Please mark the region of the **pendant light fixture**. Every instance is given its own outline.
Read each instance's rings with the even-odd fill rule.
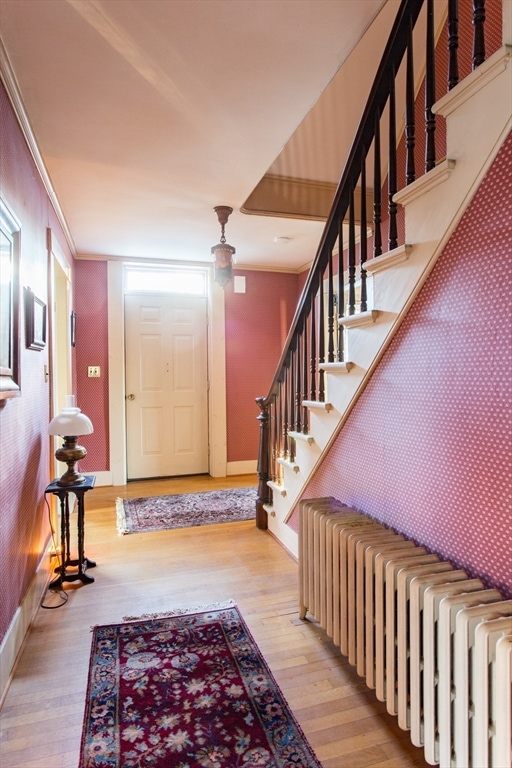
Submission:
[[[233,260],[232,258],[236,251],[234,247],[230,245],[226,242],[225,231],[225,226],[231,213],[234,211],[230,206],[216,206],[214,209],[221,227],[221,235],[220,242],[211,248],[211,252],[214,256],[214,280],[224,289],[232,278],[232,266]]]

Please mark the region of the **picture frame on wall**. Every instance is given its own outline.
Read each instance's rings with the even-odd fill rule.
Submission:
[[[46,304],[36,296],[29,286],[25,290],[25,316],[26,338],[26,348],[41,351],[46,346]]]
[[[73,310],[70,317],[70,342],[72,347],[76,347],[76,321],[77,315]]]

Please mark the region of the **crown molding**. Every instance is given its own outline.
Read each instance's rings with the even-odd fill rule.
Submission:
[[[178,266],[188,268],[213,268],[213,262],[191,261],[167,259],[163,258],[145,259],[138,257],[128,257],[108,255],[90,254],[76,254],[75,259],[78,261],[90,261],[119,262],[125,264],[136,264],[143,267],[174,266]],[[311,263],[306,264],[298,268],[294,268],[234,263],[233,266],[233,272],[256,271],[261,271],[277,273],[298,274],[310,268]]]
[[[4,85],[19,125],[52,205],[62,228],[73,257],[76,257],[76,248],[70,231],[41,154],[22,100],[21,92],[2,40],[0,38],[0,77]]]

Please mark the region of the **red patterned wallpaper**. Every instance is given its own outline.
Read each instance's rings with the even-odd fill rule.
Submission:
[[[0,82],[0,138],[1,198],[21,223],[20,248],[20,338],[21,397],[0,401],[0,642],[3,637],[32,580],[49,536],[48,514],[44,502],[44,490],[50,479],[50,441],[47,435],[50,397],[49,385],[45,380],[44,366],[49,362],[48,345],[41,351],[26,349],[22,291],[28,285],[49,308],[46,235],[48,225],[58,238],[65,253],[70,257],[65,238],[59,228],[45,190],[3,87]]]
[[[258,454],[259,434],[259,423],[256,419],[260,412],[254,398],[267,395],[297,303],[298,293],[298,275],[292,274],[258,271],[245,271],[237,269],[234,274],[246,277],[246,294],[234,293],[234,282],[229,283],[225,292],[227,415],[227,462],[255,460]]]
[[[107,261],[75,261],[74,307],[77,314],[75,366],[77,405],[92,421],[94,428],[93,434],[81,437],[80,442],[87,450],[87,456],[80,463],[80,471],[85,472],[97,472],[109,470],[109,422],[108,357],[108,342]],[[101,374],[99,378],[88,378],[88,369],[89,365],[100,366]]]
[[[332,495],[400,531],[498,589],[508,598],[512,598],[512,171],[512,134],[507,140],[392,343],[325,460],[305,492],[304,497]]]

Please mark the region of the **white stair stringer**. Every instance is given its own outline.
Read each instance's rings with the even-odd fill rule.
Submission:
[[[273,504],[264,506],[268,513],[268,529],[296,558],[298,554],[298,535],[287,523],[307,484],[311,479],[322,458],[331,446],[361,392],[459,222],[512,127],[512,45],[505,45],[446,95],[435,106],[433,111],[446,117],[447,143],[447,160],[396,194],[395,200],[405,208],[405,229],[407,245],[367,262],[365,268],[372,282],[373,310],[358,319],[357,315],[342,319],[341,324],[346,327],[349,363],[325,364],[327,405],[307,402],[309,417],[309,435],[291,433],[295,440],[296,454],[294,463],[281,460],[282,477],[279,483],[268,483],[273,490]]]

